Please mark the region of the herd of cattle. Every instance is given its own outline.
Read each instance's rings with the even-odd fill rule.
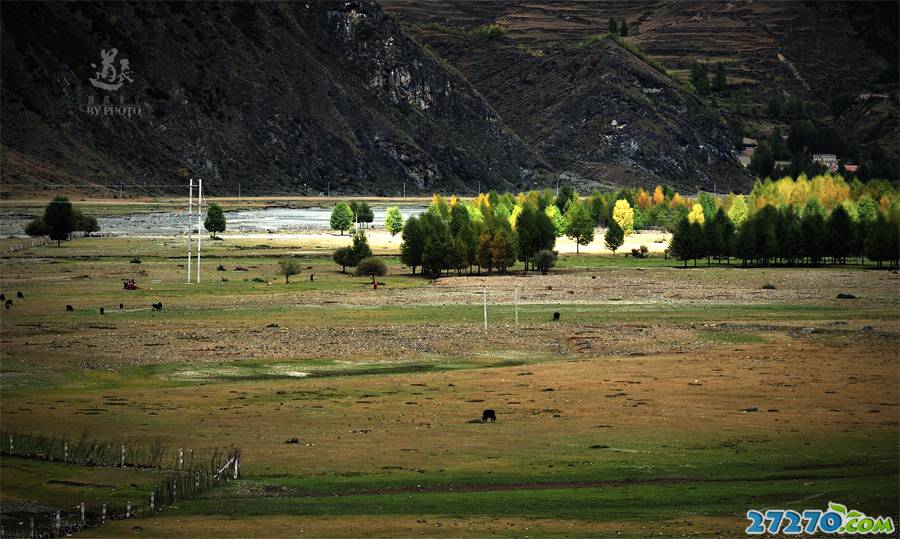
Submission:
[[[14,304],[13,300],[6,297],[5,293],[0,293],[0,303],[3,303],[6,310],[10,310]],[[152,311],[162,311],[163,307],[162,301],[151,304]],[[71,304],[67,304],[65,307],[66,312],[74,312],[75,308]],[[16,294],[16,298],[20,300],[24,300],[24,295],[20,290]],[[101,315],[105,314],[105,308],[101,306],[98,311]],[[118,308],[122,311],[125,307],[124,303],[119,303]]]

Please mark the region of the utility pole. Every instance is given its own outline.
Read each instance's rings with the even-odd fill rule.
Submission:
[[[191,283],[191,272],[192,250],[192,232],[193,224],[192,220],[193,218],[193,188],[194,190],[193,178],[191,178],[189,182],[189,199],[188,222],[188,248],[187,271],[187,282]]]
[[[485,333],[487,330],[487,313],[486,290],[486,286],[483,286],[483,326]]]
[[[404,180],[403,183],[403,197],[405,200],[406,196],[406,180]]]
[[[197,253],[196,276],[196,282],[200,284],[201,250],[202,228],[202,212],[201,208],[202,206],[202,179],[198,179],[197,210],[197,218],[198,236]]]
[[[519,321],[519,313],[518,292],[518,287],[516,287],[514,292],[515,298],[515,324],[518,325]]]

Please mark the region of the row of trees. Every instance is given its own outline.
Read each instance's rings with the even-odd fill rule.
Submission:
[[[685,268],[691,259],[696,267],[697,259],[706,258],[709,265],[714,258],[719,264],[724,259],[728,264],[732,257],[740,259],[743,265],[820,265],[826,263],[845,264],[849,257],[858,257],[862,263],[864,257],[877,262],[880,268],[885,261],[896,267],[900,258],[900,218],[879,213],[873,221],[855,221],[843,206],[837,206],[828,217],[819,205],[811,202],[799,213],[791,205],[780,209],[768,204],[737,227],[720,207],[711,220],[705,220],[702,214],[691,214],[680,222],[673,236],[669,251],[672,256],[684,262]]]
[[[355,201],[348,203],[339,203],[333,209],[330,218],[330,225],[333,230],[339,230],[343,236],[344,231],[348,230],[356,224],[364,227],[374,221],[374,212],[367,202],[360,202]]]

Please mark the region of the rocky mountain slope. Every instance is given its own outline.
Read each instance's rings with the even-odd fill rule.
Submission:
[[[472,192],[480,180],[485,187],[511,188],[524,184],[543,163],[466,81],[414,42],[371,0],[350,2],[232,3],[65,3],[3,2],[2,7],[2,178],[6,194],[28,191],[30,187],[56,183],[91,192],[87,184],[113,185],[116,193],[122,180],[130,192],[182,192],[188,177],[204,177],[207,194],[250,193],[276,194],[355,193],[398,195],[406,184],[407,193],[442,191]],[[117,48],[107,73],[100,54]],[[90,78],[119,88],[115,91],[95,87]],[[107,102],[118,107],[93,107]]]
[[[898,124],[897,105],[898,35],[900,16],[896,2],[764,2],[748,0],[688,1],[649,0],[586,2],[567,0],[522,0],[471,2],[447,0],[382,0],[385,9],[399,19],[414,36],[460,62],[459,67],[485,95],[491,93],[477,81],[484,65],[502,64],[491,59],[501,47],[470,47],[471,29],[497,23],[506,31],[497,41],[537,54],[571,57],[580,55],[579,44],[593,36],[607,32],[609,20],[628,22],[628,40],[675,77],[686,83],[692,63],[723,64],[728,85],[703,98],[705,103],[725,117],[736,134],[763,137],[777,125],[785,132],[792,118],[771,114],[766,105],[771,99],[804,102],[813,120],[834,126],[867,125],[873,122],[844,121],[834,116],[830,102],[845,95],[854,100],[869,93],[888,94],[888,99],[879,105],[883,122]],[[872,138],[871,131],[843,133],[848,140],[864,140],[867,152],[884,150],[896,156],[898,148],[891,128]],[[467,49],[465,55],[453,54],[454,47]],[[560,87],[560,96],[565,96],[568,88]],[[502,112],[503,103],[491,102]],[[446,36],[456,34],[455,43]]]

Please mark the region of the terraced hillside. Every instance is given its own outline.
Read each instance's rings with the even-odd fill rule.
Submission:
[[[436,29],[466,30],[489,24],[499,24],[507,30],[503,36],[512,46],[547,55],[562,50],[568,56],[578,56],[577,46],[589,37],[607,32],[609,19],[627,21],[630,31],[627,39],[681,80],[686,82],[692,62],[723,63],[728,85],[705,99],[708,105],[719,110],[736,130],[746,135],[763,136],[775,125],[790,123],[767,112],[765,104],[772,97],[810,103],[813,119],[834,122],[829,105],[834,98],[846,95],[854,97],[874,90],[891,94],[885,121],[897,123],[896,85],[898,13],[896,2],[763,2],[741,1],[699,2],[643,1],[628,2],[522,1],[502,2],[468,2],[405,0],[382,0],[386,10],[403,21],[410,31],[427,43],[438,42],[443,52],[449,48],[443,39],[435,40]],[[493,55],[497,47],[468,47],[459,67],[482,92],[491,94],[480,81],[482,75],[467,66],[492,64],[491,58],[479,59],[480,55]],[[864,141],[896,154],[896,139],[889,130],[875,140],[863,136]],[[847,133],[852,140],[857,133]]]

